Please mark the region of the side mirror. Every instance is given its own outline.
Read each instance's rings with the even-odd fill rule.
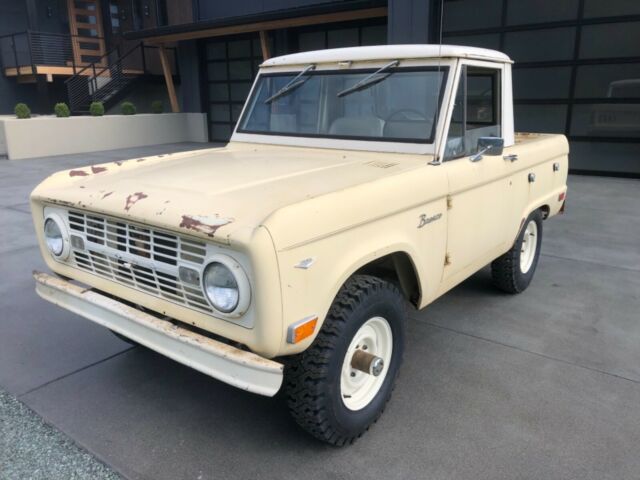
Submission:
[[[470,159],[472,162],[476,162],[482,159],[483,155],[487,155],[494,156],[502,155],[504,146],[504,139],[499,137],[479,137],[477,144],[477,153],[471,156]]]

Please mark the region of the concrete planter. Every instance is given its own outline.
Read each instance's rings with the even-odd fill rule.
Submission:
[[[109,115],[101,117],[84,116],[80,117],[59,118],[51,116],[45,116],[28,119],[17,119],[13,117],[0,117],[0,148],[4,148],[10,160],[68,154],[72,154],[133,147],[182,142],[208,142],[206,113],[167,113],[165,114]]]

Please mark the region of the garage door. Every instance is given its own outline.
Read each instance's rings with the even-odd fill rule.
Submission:
[[[259,35],[238,36],[207,40],[205,44],[206,88],[210,141],[227,142],[233,131],[262,59]],[[279,51],[271,46],[270,50],[275,55],[303,51],[364,45],[377,45],[386,43],[386,26],[383,18],[330,25],[321,25],[287,30],[286,45],[280,45]]]
[[[262,57],[258,35],[254,37],[235,38],[231,40],[209,40],[206,45],[206,63],[209,130],[210,140],[225,142],[229,139],[241,112],[245,100],[248,94]]]

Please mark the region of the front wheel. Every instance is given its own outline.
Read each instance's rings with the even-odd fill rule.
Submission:
[[[403,357],[405,329],[405,306],[403,297],[394,285],[376,277],[365,275],[356,275],[347,281],[338,294],[316,339],[308,349],[288,362],[285,381],[289,408],[293,417],[301,427],[320,440],[339,446],[351,443],[365,432],[378,419],[391,395]]]
[[[520,293],[528,287],[532,279],[538,263],[543,232],[542,223],[542,214],[539,209],[530,214],[524,223],[521,231],[512,248],[503,255],[492,262],[491,268],[494,284],[500,289],[508,293]]]

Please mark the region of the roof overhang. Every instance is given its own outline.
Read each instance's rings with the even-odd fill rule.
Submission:
[[[386,3],[378,0],[356,0],[348,2],[333,3],[248,15],[176,25],[167,26],[144,30],[125,32],[124,37],[128,39],[144,40],[146,43],[157,44],[205,38],[288,28],[372,18],[387,17]]]

